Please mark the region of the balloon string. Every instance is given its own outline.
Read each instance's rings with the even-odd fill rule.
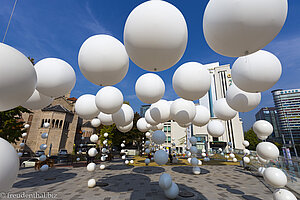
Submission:
[[[3,44],[6,37],[10,24],[14,11],[17,3],[17,0],[15,0],[15,2],[11,13],[7,27],[3,38],[2,42]]]

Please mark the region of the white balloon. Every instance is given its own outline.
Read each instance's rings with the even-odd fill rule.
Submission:
[[[170,121],[170,105],[168,101],[164,100],[159,100],[159,101],[151,105],[150,109],[149,107],[150,113],[150,114],[153,120],[160,123],[167,122],[169,119]]]
[[[152,135],[152,141],[157,144],[163,144],[165,142],[166,138],[166,136],[164,132],[159,130],[155,131]]]
[[[191,101],[179,98],[174,101],[171,106],[171,118],[172,118],[178,123],[183,124],[187,124],[191,122],[192,122],[196,115],[196,109],[195,104]]]
[[[97,148],[90,148],[88,152],[88,155],[91,157],[95,157],[98,153],[96,149]]]
[[[195,62],[189,62],[180,66],[175,72],[172,79],[173,87],[177,95],[187,100],[191,100],[191,101],[200,99],[202,97],[207,93],[210,87],[211,82],[211,78],[209,72],[202,64]]]
[[[193,154],[197,154],[198,150],[196,146],[191,146],[190,148],[190,152]]]
[[[128,165],[129,163],[128,159],[127,161],[126,159],[125,164]]]
[[[234,157],[235,159],[235,154],[231,153],[230,152],[229,157],[233,159]]]
[[[277,146],[270,142],[260,142],[256,147],[256,149],[258,156],[266,160],[274,160],[278,158],[279,156],[279,148],[278,150]]]
[[[104,137],[108,137],[108,133],[104,133]]]
[[[106,153],[107,151],[107,149],[106,148],[102,148],[102,153]]]
[[[50,123],[47,122],[43,124],[44,129],[45,128],[49,128],[50,127]],[[77,99],[77,101],[78,101],[78,100]]]
[[[145,159],[145,163],[147,166],[150,162],[150,159],[148,158]]]
[[[106,114],[102,112],[100,112],[99,116],[98,114],[98,119],[100,119],[101,123],[104,125],[112,125],[114,123],[112,117],[112,115],[110,114]]]
[[[4,139],[0,138],[0,161],[1,159],[0,166],[0,192],[8,192],[12,186],[15,181],[16,180],[19,169],[19,158],[17,153],[12,145]]]
[[[125,146],[124,142],[123,144],[122,142],[121,147],[124,148]]]
[[[146,132],[145,135],[146,137],[150,137],[151,135],[151,133],[150,132]],[[147,140],[146,143],[148,142]],[[149,145],[150,145],[150,144],[149,143]]]
[[[73,68],[66,62],[60,59],[54,58],[46,58],[42,60],[41,60],[34,65],[37,75],[37,84],[36,89],[41,93],[47,96],[52,97],[59,97],[64,95],[70,92],[73,88],[75,86],[76,78],[75,72]]]
[[[296,196],[291,192],[285,189],[278,189],[274,191],[273,195],[273,199],[276,200],[297,200]]]
[[[77,100],[75,104],[75,111],[81,118],[89,120],[95,118],[99,113],[100,112],[97,107],[95,103],[95,95],[87,94],[80,96]]]
[[[41,138],[43,139],[47,139],[48,137],[48,133],[42,133]]]
[[[96,164],[94,163],[89,163],[87,166],[87,171],[91,172],[95,171],[96,167]]]
[[[145,119],[147,123],[154,126],[158,124],[160,123],[155,121],[153,121],[155,120],[151,117],[150,110],[149,108],[145,113]],[[151,128],[151,127],[152,126],[148,127]]]
[[[144,132],[148,131],[149,129],[147,126],[148,123],[146,122],[145,118],[140,118],[137,122],[137,124],[136,125],[139,131]]]
[[[25,143],[21,143],[19,144],[20,148],[24,148],[25,147]]]
[[[42,94],[36,90],[35,90],[32,95],[25,103],[21,104],[24,107],[28,109],[34,110],[38,110],[44,108],[49,105],[53,102],[54,98],[49,97]]]
[[[192,166],[197,166],[198,164],[198,159],[194,157],[195,158],[192,158],[190,162]]]
[[[79,162],[80,160],[80,158],[76,158],[76,161]]]
[[[94,134],[90,136],[90,141],[94,143],[97,143],[99,138],[98,135]]]
[[[265,120],[260,120],[256,121],[253,125],[253,131],[256,133],[257,137],[262,138],[267,137],[273,133],[273,128],[272,124]]]
[[[88,182],[88,187],[91,188],[95,187],[96,185],[96,180],[94,179],[90,179]]]
[[[125,133],[130,131],[133,127],[133,120],[129,125],[125,126],[117,126],[117,129],[121,132]]]
[[[22,157],[23,155],[23,153],[21,152],[19,152],[17,153],[18,157]]]
[[[162,130],[164,128],[164,124],[163,123],[159,123],[159,124],[152,126],[151,124],[150,129],[150,130],[154,131],[158,130]]]
[[[130,124],[133,120],[134,116],[134,112],[132,108],[127,104],[123,104],[121,108],[115,113],[112,114],[112,117],[115,124],[119,126],[126,126]]]
[[[93,118],[95,119],[92,119],[91,124],[94,128],[96,128],[100,126],[101,125],[101,121],[97,118]]]
[[[145,151],[146,154],[149,154],[150,153],[150,149],[147,148]]]
[[[198,166],[201,166],[202,165],[202,161],[200,160],[198,160]]]
[[[216,117],[222,120],[230,120],[234,118],[237,114],[237,111],[233,110],[227,103],[225,98],[221,98],[216,101],[213,106],[213,111]]]
[[[237,158],[233,158],[233,162],[237,162],[238,161]]]
[[[96,105],[101,112],[108,114],[112,114],[120,110],[123,104],[123,95],[121,91],[115,87],[111,86],[106,86],[99,90],[97,94],[95,99]]]
[[[164,190],[169,189],[172,185],[172,178],[169,174],[165,173],[164,173],[160,176],[159,180],[159,184],[160,188],[162,188]]]
[[[250,151],[248,149],[244,149],[243,151],[245,155],[250,155]]]
[[[149,146],[150,145],[150,141],[146,141],[145,144],[145,146]],[[149,133],[149,132],[148,131],[148,133]]]
[[[264,164],[264,165],[269,163],[269,160],[264,159],[259,156],[257,156],[259,163]]]
[[[250,158],[248,157],[243,157],[243,161],[247,164],[250,163]]]
[[[194,166],[193,169],[193,174],[197,175],[201,174],[201,170],[200,167],[196,166]]]
[[[226,101],[231,108],[239,112],[248,112],[252,110],[258,106],[261,100],[261,93],[250,93],[240,90],[236,85],[232,84],[228,89],[226,93]]]
[[[225,128],[222,122],[218,120],[213,120],[209,122],[207,126],[207,130],[209,134],[213,137],[219,137],[223,135],[225,131]]]
[[[132,160],[130,160],[130,164],[134,164],[134,161]]]
[[[154,161],[159,165],[163,165],[167,163],[168,161],[168,154],[163,150],[159,150],[155,152],[154,157]]]
[[[206,157],[206,153],[202,153],[202,155],[201,153],[202,157]]]
[[[129,56],[134,63],[143,69],[149,71],[163,71],[175,65],[182,57],[186,48],[188,35],[187,26],[184,17],[180,11],[170,3],[163,1],[147,1],[136,7],[130,14],[127,19],[124,30],[124,43]]]
[[[122,158],[124,161],[126,159],[126,155],[123,155]]]
[[[195,145],[197,142],[197,138],[193,136],[194,137],[189,138],[190,143],[193,145]]]
[[[100,169],[103,170],[105,169],[105,165],[101,164],[103,165],[100,165]]]
[[[0,111],[4,111],[9,110],[18,106],[25,103],[32,95],[35,90],[37,82],[37,76],[34,68],[32,64],[27,57],[17,50],[1,42],[0,47],[0,61],[1,59],[0,68]]]
[[[45,144],[41,144],[40,146],[40,150],[44,151],[47,147],[47,145]]]
[[[40,167],[40,171],[44,172],[47,171],[48,171],[49,167],[46,163],[45,165],[44,165]]]
[[[264,180],[269,184],[276,188],[284,188],[287,183],[287,178],[284,172],[280,169],[273,167],[269,167],[265,169],[263,173]]]
[[[263,50],[254,53],[247,56],[241,57],[237,59],[234,63],[231,71],[232,75],[232,79],[235,85],[242,90],[248,92],[262,92],[267,90],[273,87],[279,79],[281,75],[282,71],[282,67],[280,62],[278,58],[273,54]]]
[[[170,199],[175,199],[177,197],[179,193],[179,189],[176,183],[172,182],[172,183],[171,187],[165,190],[164,191],[165,196]]]
[[[27,135],[27,133],[22,133],[22,137],[25,138]]]
[[[205,125],[209,122],[210,118],[210,111],[204,106],[200,105],[196,105],[196,114],[192,122],[193,125],[198,126],[200,127]]]
[[[225,2],[221,0],[212,0],[208,2],[203,19],[203,29],[205,38],[209,46],[216,52],[222,55],[232,57],[238,57],[250,54],[261,49],[273,40],[280,31],[284,24],[287,16],[287,11],[288,7],[287,0],[276,1],[272,0],[266,0],[262,1],[256,0],[250,0],[241,2],[237,2],[234,0],[230,0]]]
[[[263,176],[263,174],[266,168],[263,167],[259,167],[258,170],[258,174],[261,176]]]
[[[102,35],[95,35],[88,38],[82,45],[79,52],[78,59],[79,67],[83,75],[91,82],[97,85],[104,86],[117,84],[124,78],[127,73],[129,65],[129,59],[126,50],[124,46],[120,41],[113,37],[108,35],[100,34]]]
[[[251,144],[246,140],[244,140],[242,144],[243,144],[244,147],[247,147]]]
[[[27,129],[31,126],[29,124],[25,124],[24,127],[26,129]]]
[[[143,103],[150,104],[154,103],[158,101],[164,96],[165,90],[165,86],[164,82],[158,75],[151,73],[146,73],[148,74],[144,74],[138,78],[137,82],[136,80],[135,89],[136,95]]]

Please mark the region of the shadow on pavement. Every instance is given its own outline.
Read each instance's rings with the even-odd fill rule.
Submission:
[[[179,166],[177,167],[173,167],[172,170],[173,171],[180,173],[194,175],[192,169],[194,168],[190,166]],[[200,167],[201,171],[200,175],[210,173],[210,171],[202,168],[201,169]]]
[[[143,167],[137,167],[132,170],[133,172],[145,174],[153,174],[165,172],[165,169],[161,167],[150,166],[147,166]]]
[[[248,200],[262,200],[262,199],[249,195],[244,195],[246,194],[242,191],[241,190],[235,189],[230,186],[226,184],[218,184],[215,186],[226,189],[229,192],[236,195],[241,195],[241,198]]]
[[[106,168],[106,169],[113,170],[124,170],[133,168],[135,166],[130,165],[120,164],[116,165],[111,165],[107,167]]]

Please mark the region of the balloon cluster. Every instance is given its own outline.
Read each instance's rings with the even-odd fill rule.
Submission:
[[[160,176],[159,181],[159,185],[164,191],[165,196],[170,199],[174,199],[178,196],[179,192],[179,188],[178,188],[177,184],[172,181],[172,177],[168,174],[166,173],[164,173]]]

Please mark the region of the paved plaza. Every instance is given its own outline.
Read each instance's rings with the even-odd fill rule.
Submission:
[[[129,199],[135,200],[166,199],[158,184],[159,177],[164,172],[169,173],[180,188],[180,195],[177,199],[223,200],[234,199],[259,200],[265,200],[272,199],[272,193],[273,189],[264,184],[263,180],[238,166],[232,166],[222,165],[218,166],[212,165],[207,165],[201,166],[201,175],[192,175],[192,166],[141,167],[125,166],[120,159],[110,163],[106,163],[108,169],[100,170],[98,165],[96,172],[87,172],[86,167],[57,167],[45,172],[38,172],[31,168],[21,169],[19,173],[18,178],[10,192],[13,194],[25,192],[26,194],[35,193],[41,194],[45,192],[56,194],[55,199],[96,199],[100,200]],[[97,186],[94,188],[88,188],[87,183],[90,178],[97,179]]]

